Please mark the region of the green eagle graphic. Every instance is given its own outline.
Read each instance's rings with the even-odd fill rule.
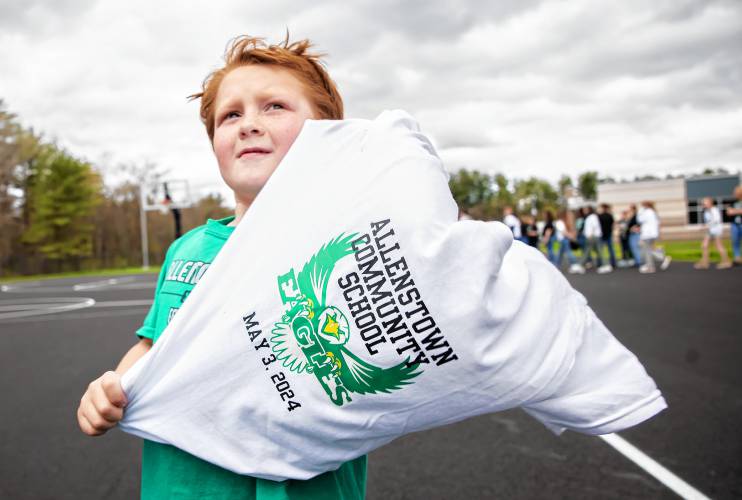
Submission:
[[[409,359],[389,368],[375,366],[361,359],[346,347],[351,334],[350,323],[341,310],[326,301],[328,284],[336,262],[353,253],[351,244],[356,234],[346,235],[341,234],[321,247],[309,260],[296,276],[293,269],[278,278],[278,287],[286,310],[281,320],[274,325],[270,339],[272,351],[285,368],[298,374],[305,373],[315,375],[333,402],[339,406],[351,401],[351,393],[366,394],[388,393],[410,383],[412,379],[421,373],[417,365],[408,366]]]

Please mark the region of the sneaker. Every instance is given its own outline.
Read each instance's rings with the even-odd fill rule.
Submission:
[[[716,268],[718,270],[732,268],[732,263],[728,261],[725,262],[717,263]]]
[[[641,265],[639,269],[639,272],[643,274],[649,274],[657,272],[654,270],[656,269],[649,268],[649,267],[645,265]]]
[[[584,269],[591,269],[593,267],[593,263],[592,262],[588,262],[584,264]]]
[[[568,271],[571,274],[585,274],[585,269],[582,265],[578,264],[571,264]]]
[[[611,265],[603,265],[597,269],[597,273],[600,274],[605,274],[609,273],[613,271],[613,267],[612,269]]]
[[[666,271],[672,261],[672,257],[670,256],[666,256],[663,260],[660,266],[660,269],[664,271],[665,269]]]

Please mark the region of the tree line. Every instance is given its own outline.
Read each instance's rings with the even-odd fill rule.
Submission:
[[[736,174],[723,167],[707,167],[695,173],[685,174],[667,174],[664,178],[650,174],[639,175],[629,180],[617,180],[611,177],[600,177],[596,171],[587,171],[579,174],[575,180],[566,174],[561,176],[554,186],[546,180],[535,177],[524,179],[508,179],[503,173],[487,174],[476,170],[462,169],[451,175],[449,182],[450,189],[460,209],[476,219],[485,220],[502,219],[504,207],[509,206],[522,213],[534,210],[541,214],[545,210],[550,210],[555,214],[567,207],[568,197],[579,196],[587,203],[595,203],[599,184],[610,184],[620,182],[635,182],[690,178],[708,176]]]
[[[8,112],[0,98],[0,272],[3,276],[128,267],[142,265],[140,228],[140,186],[153,184],[167,174],[152,164],[129,164],[116,166],[117,182],[103,183],[102,168],[73,154],[29,128],[21,126],[16,115]],[[450,177],[450,188],[459,207],[474,218],[485,220],[501,219],[505,206],[511,206],[517,211],[556,211],[565,207],[568,197],[577,193],[587,200],[596,200],[598,183],[617,182],[611,178],[599,178],[596,171],[583,172],[575,180],[564,174],[555,185],[541,178],[509,179],[502,173],[490,174],[462,168]],[[147,212],[149,262],[156,265],[162,262],[166,250],[174,238],[173,218],[169,213]],[[231,214],[219,194],[210,194],[195,201],[194,206],[182,211],[182,223],[184,232],[203,223],[208,218],[220,218]],[[727,173],[723,168],[707,168],[700,175]],[[654,175],[633,180],[655,180]]]
[[[112,186],[103,182],[101,168],[73,154],[29,128],[23,127],[15,114],[9,112],[0,99],[0,235],[0,277],[18,275],[137,266],[143,262],[140,234],[140,185],[157,181],[166,174],[151,164],[119,165],[116,169],[118,181]],[[171,213],[147,212],[150,263],[161,264],[167,248],[175,237]],[[208,218],[220,218],[231,214],[218,194],[210,194],[195,201],[194,207],[182,211],[182,222],[184,231],[201,224]]]
[[[585,200],[596,200],[599,180],[597,172],[590,171],[580,174],[575,183],[569,175],[562,175],[555,186],[546,180],[535,177],[509,180],[503,173],[487,174],[476,170],[462,169],[450,176],[449,184],[452,194],[460,209],[476,219],[487,220],[502,219],[504,207],[509,206],[518,211],[539,211],[550,210],[556,213],[560,208],[565,208],[569,197],[579,192]]]

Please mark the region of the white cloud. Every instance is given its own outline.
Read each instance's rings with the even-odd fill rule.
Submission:
[[[463,1],[453,5],[416,1],[315,2],[301,10],[287,0],[259,4],[231,1],[218,3],[65,1],[49,2],[15,0],[0,5],[0,97],[27,124],[57,139],[75,154],[112,163],[150,160],[170,170],[173,177],[189,178],[197,191],[216,190],[221,183],[198,113],[198,103],[187,103],[186,96],[198,90],[205,74],[219,66],[227,39],[240,34],[264,35],[277,42],[289,28],[293,38],[310,37],[327,56],[326,61],[343,94],[348,116],[371,118],[387,107],[410,110],[433,137],[449,170],[465,166],[522,177],[533,174],[551,179],[593,168],[612,176],[697,170],[710,164],[742,169],[742,4],[734,1],[638,1],[615,2],[573,1]]]

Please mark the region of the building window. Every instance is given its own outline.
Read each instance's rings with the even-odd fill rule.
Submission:
[[[688,216],[688,224],[703,224],[703,219],[702,213],[703,211],[702,204],[700,200],[688,200],[688,210],[687,208]]]
[[[703,213],[703,198],[697,198],[699,199],[688,200],[687,211],[687,216],[688,224],[704,224]],[[734,197],[714,197],[715,203],[722,213],[722,219],[724,223],[730,223],[734,217],[727,214],[727,209],[733,206],[736,200]]]

